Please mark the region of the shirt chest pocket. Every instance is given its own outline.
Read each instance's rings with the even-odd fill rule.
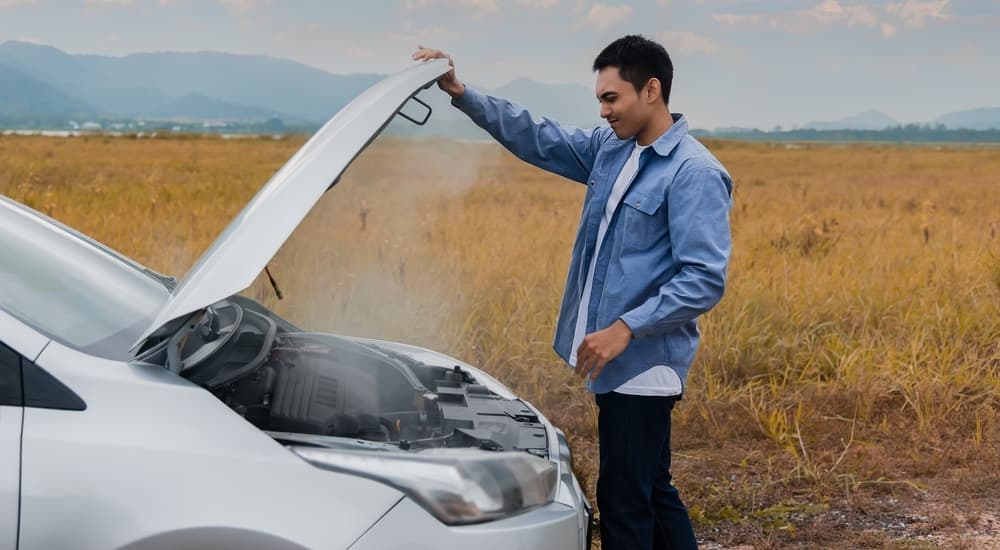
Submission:
[[[647,250],[656,246],[666,238],[668,227],[663,196],[634,191],[629,193],[622,201],[623,232],[622,241],[624,250],[640,251]]]

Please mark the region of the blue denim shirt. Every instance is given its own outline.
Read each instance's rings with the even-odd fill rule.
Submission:
[[[669,365],[684,383],[699,344],[698,316],[712,308],[723,295],[731,243],[728,217],[731,206],[732,180],[719,161],[688,132],[685,117],[674,113],[674,125],[640,155],[639,170],[610,221],[596,264],[587,320],[587,334],[605,328],[622,318],[635,336],[622,354],[610,362],[598,377],[588,381],[588,389],[595,393],[607,393],[654,365]],[[571,260],[553,345],[557,354],[567,363],[570,356],[578,310],[603,211],[618,174],[635,146],[635,139],[619,140],[609,126],[583,129],[560,125],[549,118],[534,118],[520,106],[467,87],[464,94],[451,102],[516,156],[533,165],[588,186]]]

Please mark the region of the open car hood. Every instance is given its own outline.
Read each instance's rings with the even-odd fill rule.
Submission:
[[[439,59],[415,65],[390,76],[375,84],[344,107],[304,144],[269,180],[190,269],[174,289],[150,325],[131,349],[136,349],[151,335],[173,320],[190,315],[249,287],[323,194],[334,185],[347,166],[373,141],[408,100],[450,69],[447,60]]]

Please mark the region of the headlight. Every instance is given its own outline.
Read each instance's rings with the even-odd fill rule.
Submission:
[[[556,468],[550,461],[522,452],[489,452],[467,449],[436,449],[413,453],[398,453],[362,451],[334,451],[310,447],[290,447],[296,454],[317,467],[370,478],[397,488],[443,522],[450,525],[477,523],[502,518],[553,501],[556,485]]]

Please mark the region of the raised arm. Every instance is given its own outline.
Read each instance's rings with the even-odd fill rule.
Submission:
[[[452,104],[464,112],[478,125],[519,158],[533,165],[581,183],[586,183],[594,164],[597,151],[610,134],[610,128],[582,129],[570,126],[564,126],[546,117],[536,119],[523,107],[503,99],[486,95],[467,86],[462,96],[452,99]]]
[[[561,125],[547,117],[535,118],[521,106],[500,98],[489,96],[463,84],[457,78],[454,69],[438,80],[438,86],[452,97],[452,104],[464,112],[478,125],[519,158],[531,164],[581,183],[586,183],[602,143],[612,135],[612,129],[604,127],[585,129]],[[446,58],[455,66],[449,55],[440,51],[421,47],[412,57],[418,60]]]

